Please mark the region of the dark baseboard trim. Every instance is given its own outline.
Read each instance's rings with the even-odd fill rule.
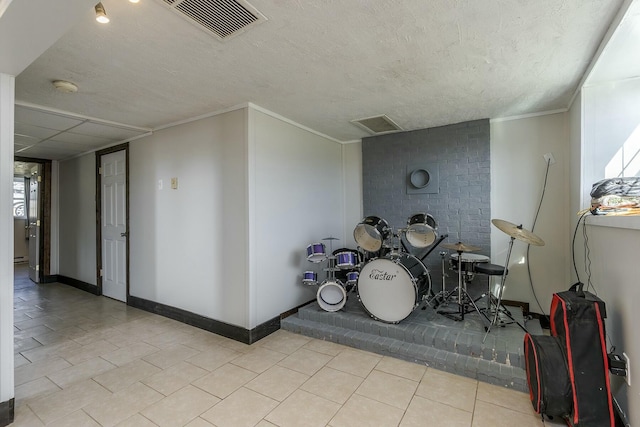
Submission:
[[[58,275],[47,275],[43,277],[41,283],[54,283],[59,281]]]
[[[15,399],[11,398],[10,400],[0,403],[0,427],[4,427],[14,422],[15,406]]]
[[[94,285],[76,279],[61,275],[57,275],[57,282],[71,286],[76,288],[90,293],[94,295],[101,295],[98,291],[98,287]]]
[[[265,322],[250,330],[213,319],[181,309],[130,295],[127,300],[127,304],[133,307],[176,320],[225,337],[247,344],[251,344],[280,329],[280,316],[276,317]]]
[[[505,306],[520,307],[522,308],[523,312],[524,315],[528,315],[530,314],[529,309],[529,303],[520,301],[507,300],[503,299],[502,302]]]
[[[316,301],[315,297],[313,300],[308,301],[293,308],[281,314],[280,317],[281,320],[292,315],[296,314],[299,310],[301,308],[315,301]]]

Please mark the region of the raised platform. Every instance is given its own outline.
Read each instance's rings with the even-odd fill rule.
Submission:
[[[437,313],[434,309],[428,306],[424,310],[419,308],[398,324],[390,324],[374,320],[365,312],[355,294],[351,292],[343,309],[336,312],[328,312],[321,309],[315,301],[299,309],[298,313],[281,320],[281,328],[293,332],[346,345],[357,348],[426,365],[441,370],[522,391],[527,391],[523,345],[524,331],[517,325],[494,326],[484,342],[486,320],[475,311],[466,315],[463,321],[455,321]],[[538,320],[525,320],[520,308],[508,307],[512,315],[533,334],[543,334]],[[484,301],[479,301],[479,306],[484,306]]]

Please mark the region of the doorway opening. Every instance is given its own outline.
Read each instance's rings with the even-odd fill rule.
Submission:
[[[14,227],[14,262],[24,262],[29,264],[29,278],[35,283],[45,283],[55,281],[55,275],[51,275],[51,160],[15,156],[14,160],[13,205]]]

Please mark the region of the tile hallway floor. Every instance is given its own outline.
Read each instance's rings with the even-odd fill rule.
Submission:
[[[65,285],[57,284],[35,285],[27,279],[25,266],[17,266],[15,282],[15,373],[16,417],[12,426],[137,426],[203,427],[282,426],[310,427],[315,426],[349,427],[366,426],[463,426],[467,427],[542,426],[542,422],[532,409],[528,395],[411,363],[280,330],[252,345],[246,345],[175,321],[139,310],[105,297],[98,297]]]

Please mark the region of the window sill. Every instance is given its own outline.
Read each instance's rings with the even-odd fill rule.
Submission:
[[[630,229],[640,230],[640,216],[630,216],[597,215],[593,216],[588,216],[584,219],[588,218],[587,225],[607,227]]]

